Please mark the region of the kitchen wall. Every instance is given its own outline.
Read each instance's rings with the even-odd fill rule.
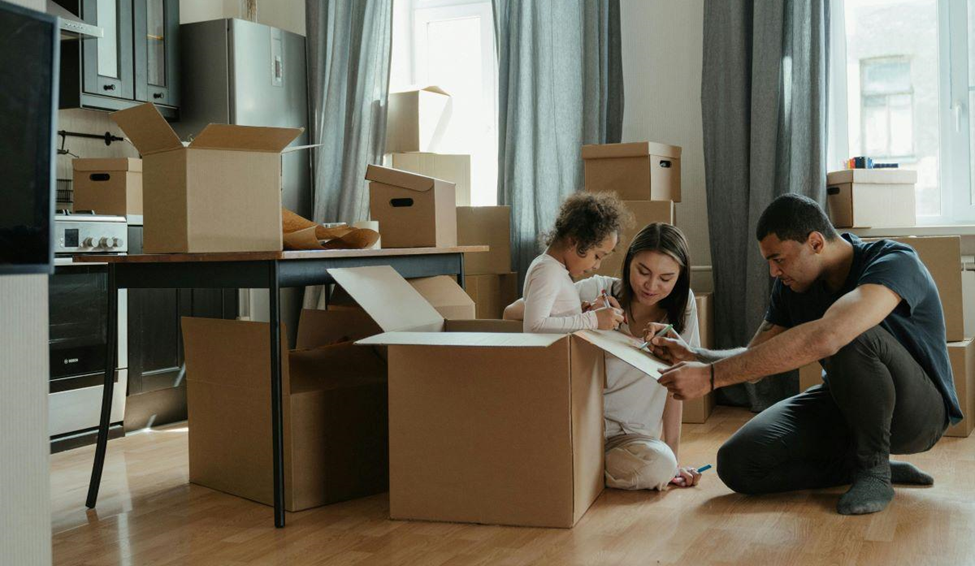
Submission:
[[[700,92],[702,71],[703,15],[703,0],[621,0],[622,46],[625,103],[623,141],[655,141],[682,146],[682,201],[677,207],[677,224],[687,235],[691,249],[692,263],[697,266],[711,265],[706,203]],[[697,286],[706,287],[709,282]]]
[[[48,565],[52,562],[50,508],[48,412],[47,404],[48,376],[47,275],[24,275],[20,276],[0,276],[0,399],[0,534],[0,560],[3,564]],[[13,0],[13,2],[37,10],[44,10],[44,0]]]

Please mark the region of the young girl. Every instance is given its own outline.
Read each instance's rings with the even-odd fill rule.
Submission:
[[[682,403],[669,395],[664,387],[615,357],[606,355],[606,386],[604,390],[605,456],[605,476],[607,486],[622,489],[664,489],[669,485],[688,487],[698,484],[700,476],[695,469],[678,465],[682,408]],[[670,225],[654,223],[647,226],[634,237],[623,263],[622,279],[597,275],[574,284],[580,297],[587,304],[601,304],[603,292],[609,293],[611,302],[622,306],[627,318],[620,331],[635,337],[642,337],[645,329],[654,330],[673,323],[671,338],[679,338],[693,346],[699,346],[700,341],[694,297],[690,289],[690,264],[687,241],[680,230]],[[520,300],[505,309],[505,318],[519,319],[525,306]]]
[[[584,329],[615,329],[623,320],[622,312],[618,308],[604,307],[583,312],[579,293],[573,283],[573,279],[599,267],[602,259],[614,250],[628,213],[615,195],[609,194],[575,193],[563,202],[554,228],[546,237],[547,250],[532,262],[526,274],[524,289],[524,331],[536,333],[569,333]]]

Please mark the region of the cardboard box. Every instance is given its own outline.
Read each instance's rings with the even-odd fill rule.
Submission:
[[[475,302],[463,289],[458,286],[453,278],[448,276],[429,277],[409,280],[410,285],[414,287],[427,302],[431,304],[443,318],[453,320],[465,320],[481,318],[476,316]]]
[[[917,175],[915,171],[896,169],[858,169],[832,172],[827,175],[827,208],[830,219],[836,228],[865,227],[895,227],[914,226],[916,222],[915,209],[915,186]]]
[[[384,166],[394,169],[407,171],[455,183],[455,199],[458,207],[471,205],[471,159],[470,155],[415,152],[416,153],[401,153],[385,154],[384,159]]]
[[[284,330],[281,334],[283,355],[285,508],[291,512],[386,491],[388,483],[388,443],[386,366],[374,350],[354,346],[349,342],[327,345],[339,337],[337,319],[351,314],[308,310],[316,315],[302,318],[299,342],[323,346],[288,352]],[[269,332],[267,323],[193,318],[182,318],[186,365],[189,436],[189,473],[191,482],[268,505],[273,504],[269,366]]]
[[[143,215],[143,183],[142,160],[135,158],[108,158],[104,159],[72,159],[74,207],[74,211],[91,210],[100,215],[116,215],[120,216]]]
[[[699,330],[702,348],[714,349],[713,334],[714,307],[711,293],[695,293],[695,297],[698,319]],[[683,401],[682,423],[705,423],[713,411],[716,403],[714,393],[709,393],[703,397],[689,401]]]
[[[272,128],[209,124],[186,148],[152,103],[114,112],[111,116],[143,156],[144,232],[143,248],[145,253],[280,251],[282,247],[281,182],[281,153],[303,130],[299,128]]]
[[[464,271],[466,275],[503,274],[511,272],[511,251],[510,236],[511,206],[485,206],[483,207],[457,207],[457,215],[458,245],[489,245],[489,252],[467,253],[464,257]]]
[[[585,168],[585,188],[591,192],[615,192],[623,200],[665,200],[681,202],[681,147],[653,142],[592,145],[583,146],[582,152]]]
[[[386,121],[386,140],[385,153],[422,152],[435,152],[440,149],[440,145],[449,124],[451,113],[451,96],[438,87],[429,85],[428,87],[389,94]]]
[[[596,273],[602,275],[620,277],[622,273],[622,266],[629,246],[633,238],[646,226],[651,223],[659,222],[673,225],[676,221],[675,204],[671,201],[625,201],[624,204],[634,217],[634,223],[629,228],[625,229],[618,242],[614,252],[605,258]]]
[[[454,183],[412,173],[376,166],[370,164],[365,177],[369,182],[371,219],[378,222],[384,248],[437,247],[439,248],[457,246],[457,221]]]
[[[389,354],[390,514],[392,518],[571,528],[582,516],[603,489],[603,420],[604,352],[609,352],[655,378],[664,365],[637,350],[631,340],[617,332],[582,331],[571,335],[491,333],[499,324],[513,329],[514,321],[460,321],[462,332],[455,332],[455,321],[446,320],[390,267],[331,269],[330,273],[387,332],[358,342],[363,345],[386,346]]]
[[[969,339],[963,341],[948,343],[948,351],[956,392],[964,418],[961,422],[948,428],[944,435],[954,437],[966,437],[970,436],[975,425],[975,344],[975,340]]]
[[[801,392],[806,390],[813,386],[818,385],[823,383],[822,374],[823,369],[819,362],[817,361],[799,368],[799,391]]]
[[[519,298],[520,294],[517,286],[518,282],[517,273],[511,272],[501,275],[496,274],[465,276],[465,292],[473,301],[476,306],[476,319],[501,319],[505,308]]]
[[[915,249],[919,258],[931,274],[937,287],[944,313],[947,341],[954,342],[975,336],[975,317],[970,318],[974,326],[966,326],[964,301],[963,276],[961,257],[961,242],[958,236],[887,238],[910,246]],[[877,241],[876,237],[863,241]]]

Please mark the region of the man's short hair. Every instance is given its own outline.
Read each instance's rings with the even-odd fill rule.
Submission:
[[[774,234],[782,241],[790,240],[802,243],[806,242],[810,233],[819,232],[829,241],[836,239],[838,234],[830,222],[826,214],[817,202],[806,196],[795,194],[785,194],[774,199],[763,212],[757,224],[756,235],[757,240],[761,241],[769,235]]]

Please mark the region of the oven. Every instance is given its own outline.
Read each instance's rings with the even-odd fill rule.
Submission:
[[[75,261],[74,256],[80,254],[117,254],[126,251],[126,222],[124,217],[69,215],[58,214],[55,219],[55,270],[49,281],[49,346],[50,370],[49,421],[53,452],[91,443],[96,433],[99,420],[106,359],[108,315],[107,300],[108,273],[106,264]],[[118,299],[117,366],[114,373],[115,383],[111,416],[113,435],[121,435],[127,389],[127,290],[120,290]]]

